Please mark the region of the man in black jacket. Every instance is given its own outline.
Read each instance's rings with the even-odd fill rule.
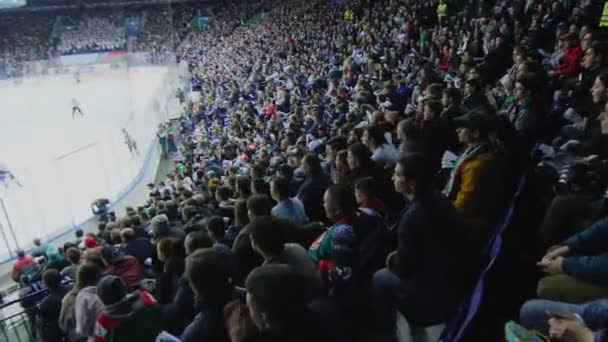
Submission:
[[[71,288],[71,286],[63,285],[60,273],[54,269],[49,269],[42,274],[42,279],[49,291],[47,296],[40,302],[38,310],[38,324],[42,339],[43,342],[63,342],[64,334],[59,325],[59,318],[62,304],[62,300],[65,295]]]
[[[153,258],[155,254],[155,250],[154,245],[150,242],[149,238],[137,237],[134,230],[130,228],[126,228],[121,231],[121,238],[124,244],[124,251],[125,253],[134,257],[139,261],[141,265],[145,265],[145,261],[149,258]]]
[[[188,258],[186,266],[185,275],[192,289],[196,295],[197,301],[196,308],[198,313],[194,319],[186,328],[180,337],[182,342],[201,341],[228,342],[230,339],[224,325],[224,315],[223,310],[225,305],[234,298],[234,286],[230,281],[231,276],[229,270],[226,266],[225,259],[222,255],[213,249],[205,248],[196,251]]]
[[[306,213],[311,222],[316,222],[321,221],[325,218],[325,214],[322,209],[323,197],[325,191],[331,184],[330,176],[322,172],[321,163],[319,157],[315,154],[309,153],[302,159],[302,167],[306,178],[304,182],[299,188],[297,197],[304,205]]]

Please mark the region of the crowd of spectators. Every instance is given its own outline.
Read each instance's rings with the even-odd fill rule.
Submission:
[[[140,31],[135,41],[134,51],[145,51],[159,54],[174,51],[179,39],[178,33],[173,28],[173,16],[165,11],[148,11],[146,17],[144,29]]]
[[[77,12],[67,9],[58,9],[43,11],[30,11],[1,13],[0,29],[3,34],[0,38],[0,68],[4,69],[2,73],[9,75],[17,75],[22,72],[24,62],[50,59],[59,55],[119,50],[127,50],[129,35],[127,31],[128,22],[133,22],[136,28],[134,32],[132,51],[159,54],[175,51],[177,45],[189,29],[193,17],[206,7],[200,4],[175,4],[171,6],[158,5],[111,8],[93,8]]]
[[[47,58],[50,52],[51,46],[50,31],[51,33],[55,17],[46,13],[22,14],[21,15],[13,13],[7,14],[0,13],[0,31],[2,34],[0,37],[0,65],[4,65],[8,69],[14,69],[19,68],[22,62],[36,59]],[[11,70],[5,70],[9,74]]]
[[[397,311],[415,328],[448,323],[472,288],[492,238],[523,179],[533,179],[542,224],[528,226],[530,264],[538,266],[537,298],[521,304],[520,324],[556,341],[604,341],[608,311],[606,198],[608,145],[608,44],[598,25],[601,5],[593,1],[506,0],[486,1],[365,1],[346,3],[292,0],[277,2],[260,22],[248,24],[237,14],[258,4],[232,4],[203,30],[190,32],[183,40],[177,57],[189,64],[194,95],[185,101],[176,145],[166,149],[175,167],[165,181],[151,185],[147,203],[103,216],[97,232],[84,235],[59,249],[42,247],[37,251],[48,261],[40,281],[50,290],[47,298],[27,302],[27,312],[46,342],[77,339],[150,341],[163,330],[185,341],[356,341],[395,341]],[[43,286],[32,275],[39,271],[35,259],[21,252],[12,277],[29,293]],[[69,292],[58,278],[76,280]]]
[[[115,17],[105,16],[88,16],[78,19],[73,27],[69,27],[66,31],[62,32],[57,48],[58,52],[62,54],[70,54],[99,51],[108,51],[120,49],[124,49],[126,40],[124,29],[124,23],[117,23]]]

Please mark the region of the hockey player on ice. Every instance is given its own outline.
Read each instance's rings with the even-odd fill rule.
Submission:
[[[74,118],[76,113],[78,112],[81,116],[84,116],[82,110],[81,110],[79,101],[75,98],[72,98],[72,117]]]

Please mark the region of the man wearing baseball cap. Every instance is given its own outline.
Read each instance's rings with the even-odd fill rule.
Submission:
[[[443,192],[453,203],[470,227],[479,229],[487,232],[495,222],[499,214],[502,201],[496,201],[504,196],[503,159],[493,152],[488,141],[488,135],[491,118],[488,113],[472,111],[453,120],[456,129],[459,142],[464,145],[464,151],[456,160],[451,172],[450,177]]]

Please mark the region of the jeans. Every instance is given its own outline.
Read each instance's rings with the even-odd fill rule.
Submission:
[[[406,296],[408,286],[402,279],[390,270],[386,268],[383,268],[375,273],[373,277],[373,289],[375,309],[379,327],[387,332],[394,332],[396,329],[396,312],[399,308],[398,303],[402,301]]]
[[[429,273],[425,274],[418,274],[410,279],[403,279],[389,269],[384,268],[376,272],[373,277],[373,288],[376,316],[380,328],[388,332],[395,331],[397,309],[404,317],[410,326],[420,328],[445,323],[453,312],[454,306],[454,295],[447,285],[444,277]]]
[[[582,315],[585,308],[586,304],[571,304],[563,302],[553,301],[541,299],[535,299],[525,302],[520,311],[520,316],[519,320],[522,325],[530,329],[535,329],[543,334],[547,334],[549,329],[548,323],[549,317],[547,311],[563,314],[575,314]]]

